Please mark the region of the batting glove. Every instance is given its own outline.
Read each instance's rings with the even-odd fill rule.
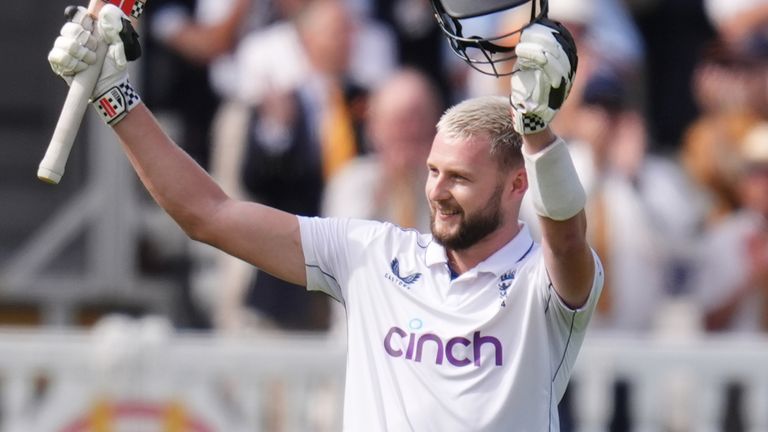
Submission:
[[[517,60],[511,76],[511,90],[510,101],[513,109],[514,125],[517,132],[524,135],[538,132],[546,128],[555,116],[570,92],[578,61],[575,43],[569,31],[559,23],[546,19],[538,21],[523,30],[520,41],[515,49]]]
[[[120,121],[132,108],[139,104],[141,99],[129,81],[127,69],[128,61],[134,60],[140,56],[141,52],[137,34],[120,8],[108,3],[101,8],[97,21],[92,17],[85,8],[71,6],[66,9],[67,20],[47,57],[54,72],[65,80],[68,84],[72,83],[74,75],[90,67],[96,67],[99,61],[96,51],[100,42],[108,45],[107,53],[90,102],[107,124],[113,125]]]

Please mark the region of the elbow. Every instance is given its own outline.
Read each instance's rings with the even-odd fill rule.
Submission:
[[[206,211],[207,207],[203,206],[196,209],[188,209],[189,211],[180,212],[175,214],[174,218],[184,233],[192,240],[207,243],[212,243],[215,230],[214,228],[216,224],[215,211]]]
[[[194,221],[188,220],[183,223],[179,224],[184,233],[192,240],[201,242],[206,243],[209,241],[210,236],[208,233],[210,230],[202,220],[196,220]]]

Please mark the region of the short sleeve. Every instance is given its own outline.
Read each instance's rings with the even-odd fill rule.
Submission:
[[[546,297],[548,300],[548,307],[554,308],[552,316],[566,326],[573,326],[575,330],[585,329],[588,324],[595,309],[604,284],[604,272],[602,264],[596,252],[592,250],[594,266],[594,274],[589,295],[585,304],[580,307],[575,309],[567,305],[559,296],[547,277],[547,290]]]
[[[304,256],[307,280],[307,289],[324,292],[340,302],[345,303],[347,281],[352,270],[364,264],[365,250],[383,224],[377,222],[354,219],[334,218],[299,217],[301,239]]]

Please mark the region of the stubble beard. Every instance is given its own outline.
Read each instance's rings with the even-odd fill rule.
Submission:
[[[432,205],[431,211],[430,226],[433,237],[437,243],[447,249],[454,250],[464,250],[468,249],[476,244],[498,229],[502,224],[501,201],[503,190],[503,185],[498,185],[485,207],[473,213],[466,213],[461,208],[459,227],[454,232],[448,233],[438,231],[435,223],[437,209]]]

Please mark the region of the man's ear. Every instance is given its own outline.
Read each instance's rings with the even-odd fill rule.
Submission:
[[[527,190],[528,186],[527,174],[525,169],[522,164],[513,170],[509,177],[509,181],[511,184],[509,190],[515,194],[520,195],[524,194]]]

